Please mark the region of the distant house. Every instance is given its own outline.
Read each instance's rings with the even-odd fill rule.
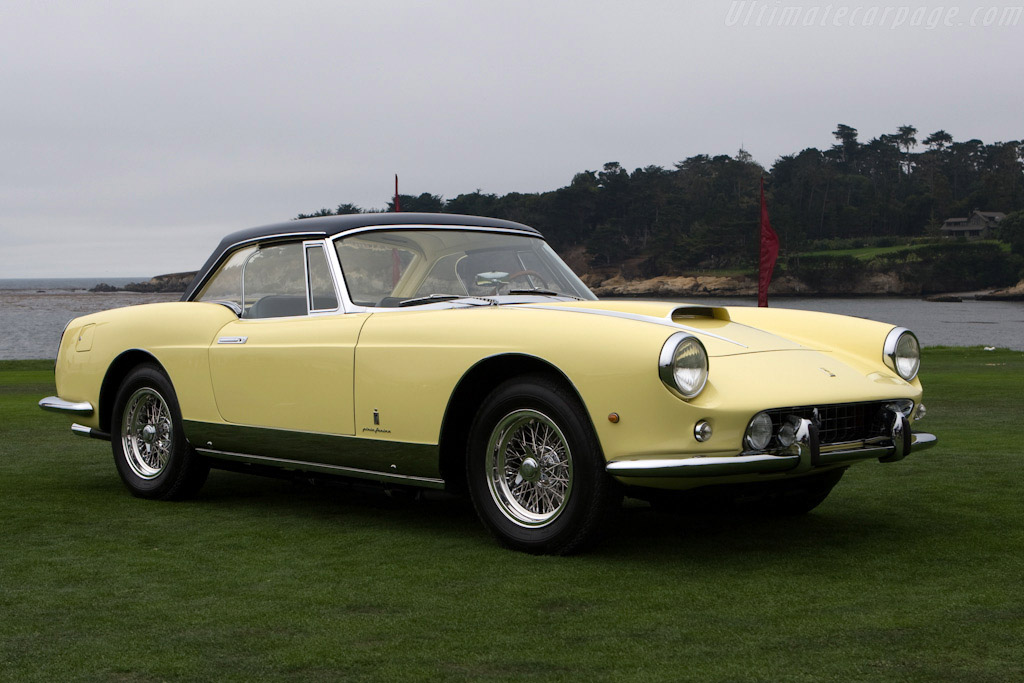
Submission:
[[[1001,212],[983,211],[975,210],[967,217],[947,219],[940,228],[942,235],[946,237],[963,237],[971,239],[988,239],[991,235],[991,231],[1006,215]]]

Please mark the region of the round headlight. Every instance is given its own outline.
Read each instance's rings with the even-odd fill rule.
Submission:
[[[919,343],[915,335],[905,328],[895,328],[890,332],[885,341],[883,352],[886,365],[896,372],[903,379],[909,381],[915,378],[920,366],[920,348]]]
[[[672,335],[664,344],[659,359],[659,375],[664,383],[671,389],[687,399],[693,398],[700,394],[706,383],[708,376],[708,356],[701,342],[689,334],[681,332]]]
[[[773,423],[771,417],[766,413],[762,412],[754,416],[748,426],[745,437],[745,442],[749,449],[754,450],[762,450],[767,447],[771,439],[773,432]]]

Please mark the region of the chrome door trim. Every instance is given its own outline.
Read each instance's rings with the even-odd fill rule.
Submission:
[[[275,466],[285,469],[309,471],[386,482],[410,484],[427,488],[444,489],[445,485],[444,479],[397,474],[337,465],[256,455],[214,450],[207,448],[195,447],[196,452],[218,459]]]

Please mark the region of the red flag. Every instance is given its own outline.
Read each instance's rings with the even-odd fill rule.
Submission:
[[[761,180],[761,190],[760,203],[761,207],[760,226],[760,253],[758,295],[758,307],[768,307],[768,290],[777,258],[779,247],[778,236],[771,227],[764,193],[764,184],[762,175]]]
[[[393,286],[397,285],[401,274],[400,265],[400,258],[396,248],[392,248],[392,274]],[[401,212],[400,206],[398,187],[398,177],[396,173],[395,176],[394,210],[394,212]]]

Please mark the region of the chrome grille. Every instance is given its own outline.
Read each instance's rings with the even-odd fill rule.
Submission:
[[[775,434],[790,415],[816,422],[819,428],[819,440],[822,445],[858,441],[886,434],[886,424],[881,414],[888,401],[796,407],[766,410],[772,420]]]

